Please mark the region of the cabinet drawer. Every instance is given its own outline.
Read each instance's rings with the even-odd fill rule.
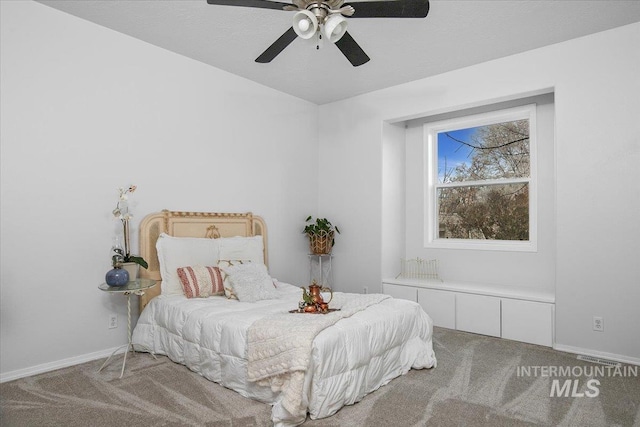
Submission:
[[[392,296],[393,298],[404,299],[416,302],[417,300],[417,288],[383,283],[383,293]]]
[[[455,315],[455,319],[456,329],[490,336],[501,337],[501,307],[500,298],[487,296],[460,293],[456,295],[455,306],[456,306]]]
[[[432,318],[434,325],[451,329],[456,329],[455,316],[455,302],[456,294],[452,292],[427,289],[418,289],[418,302],[427,314]]]
[[[553,304],[511,299],[503,299],[501,307],[502,309],[502,338],[509,339],[551,347],[553,344]]]

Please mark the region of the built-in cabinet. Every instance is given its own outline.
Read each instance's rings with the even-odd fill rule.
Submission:
[[[385,279],[383,283],[383,292],[394,297],[418,302],[433,320],[435,326],[509,339],[552,347],[554,340],[554,316],[555,298],[551,292],[503,286],[456,283],[427,282],[412,279]]]
[[[497,298],[492,296],[477,295],[462,293],[455,293],[455,309],[456,329],[464,331],[477,333],[490,336],[501,337],[501,325],[502,321],[501,314],[501,298]]]
[[[455,293],[447,291],[428,289],[421,289],[385,284],[384,292],[398,298],[396,292],[399,288],[408,289],[413,289],[416,293],[417,299],[411,298],[404,298],[412,300],[418,301],[425,311],[434,319],[438,319],[435,325],[451,329],[456,329]]]

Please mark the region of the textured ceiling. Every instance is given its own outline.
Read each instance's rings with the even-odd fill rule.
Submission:
[[[206,0],[42,0],[41,3],[262,84],[318,104],[322,104],[438,74],[448,71],[620,26],[640,21],[640,1],[606,0],[601,1],[559,0],[432,0],[429,15],[423,19],[377,18],[348,19],[349,32],[370,57],[371,61],[359,67],[353,67],[335,46],[327,43],[318,51],[314,40],[297,39],[269,64],[254,63],[254,59],[290,27],[294,12],[252,8],[207,5]],[[357,10],[357,0],[352,3]]]

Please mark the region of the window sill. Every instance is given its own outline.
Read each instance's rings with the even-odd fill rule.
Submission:
[[[459,239],[439,239],[428,242],[424,244],[424,249],[447,249],[470,250],[504,251],[511,252],[537,252],[537,243],[533,241],[477,241],[470,241]]]

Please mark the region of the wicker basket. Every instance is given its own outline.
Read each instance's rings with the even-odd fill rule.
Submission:
[[[322,231],[316,234],[307,234],[309,238],[310,246],[310,250],[312,254],[320,255],[325,254],[330,254],[332,249],[334,238],[334,232],[326,232]]]

